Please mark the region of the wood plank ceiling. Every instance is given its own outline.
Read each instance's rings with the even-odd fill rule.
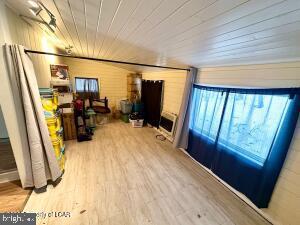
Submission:
[[[227,65],[266,62],[291,61],[300,59],[300,0],[295,0],[41,0],[52,12],[56,16],[58,28],[54,33],[65,46],[70,45],[74,46],[73,54],[77,55],[143,63],[172,66],[186,66],[190,65],[198,67],[216,65]],[[6,0],[7,4],[18,12],[30,16],[29,5],[26,0]],[[44,12],[41,16],[46,18]]]

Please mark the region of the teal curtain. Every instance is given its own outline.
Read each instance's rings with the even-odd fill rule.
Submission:
[[[208,168],[233,187],[244,194],[255,204],[259,207],[267,207],[290,144],[297,121],[299,110],[299,88],[283,89],[242,89],[205,87],[194,85],[192,103],[188,151],[195,159]]]

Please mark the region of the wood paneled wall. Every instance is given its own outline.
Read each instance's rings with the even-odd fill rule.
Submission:
[[[56,52],[56,48],[55,45],[58,44],[53,42],[56,40],[44,31],[44,27],[37,24],[33,26],[21,19],[16,13],[6,6],[5,5],[4,14],[0,17],[6,17],[7,27],[6,42],[10,44],[19,44],[24,46],[29,49],[51,52]],[[52,56],[48,56],[38,55],[32,54],[32,59],[34,66],[36,74],[39,87],[50,87],[50,64],[58,63],[58,57]]]
[[[163,110],[173,113],[174,113],[178,114],[179,112],[183,94],[186,76],[187,75],[186,71],[164,70],[160,71],[153,71],[143,72],[142,74],[142,78],[148,80],[164,80],[163,99]]]
[[[199,71],[197,81],[202,84],[234,86],[269,87],[300,87],[300,62],[294,62],[292,63],[266,64],[262,65],[236,66],[227,67],[205,68]],[[286,224],[293,225],[300,224],[300,159],[300,119],[298,122],[290,148],[284,165],[274,191],[268,208],[263,210],[266,214],[281,224]]]
[[[134,72],[117,67],[98,62],[90,61],[86,60],[68,59],[63,59],[63,63],[69,66],[69,73],[73,83],[74,88],[75,83],[74,78],[77,77],[89,77],[98,78],[100,91],[100,98],[104,98],[105,96],[108,98],[110,107],[117,105],[118,106],[121,99],[127,98],[127,75]]]

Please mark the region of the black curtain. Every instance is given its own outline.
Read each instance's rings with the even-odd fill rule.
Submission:
[[[144,104],[145,121],[151,125],[158,128],[159,124],[161,111],[162,97],[163,81],[161,80],[156,81],[150,80],[142,80],[142,92],[141,99]]]

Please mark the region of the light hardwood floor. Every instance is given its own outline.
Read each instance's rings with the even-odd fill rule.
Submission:
[[[138,224],[188,225],[195,224],[223,225],[236,224],[247,225],[270,224],[234,195],[180,150],[174,149],[168,141],[162,142],[155,139],[155,131],[150,128],[131,128],[129,124],[118,122],[113,122],[98,128],[92,141],[80,143],[73,141],[67,143],[67,155],[66,171],[60,184],[54,188],[50,185],[47,192],[39,194],[33,193],[28,201],[24,211],[45,212],[71,212],[71,218],[48,217],[38,220],[38,224],[85,224],[95,225],[100,224],[107,225]]]
[[[18,179],[17,181],[13,181],[0,184],[0,212],[21,212],[23,209],[27,200],[28,199],[31,192],[29,189],[25,190],[22,188],[21,183]]]

